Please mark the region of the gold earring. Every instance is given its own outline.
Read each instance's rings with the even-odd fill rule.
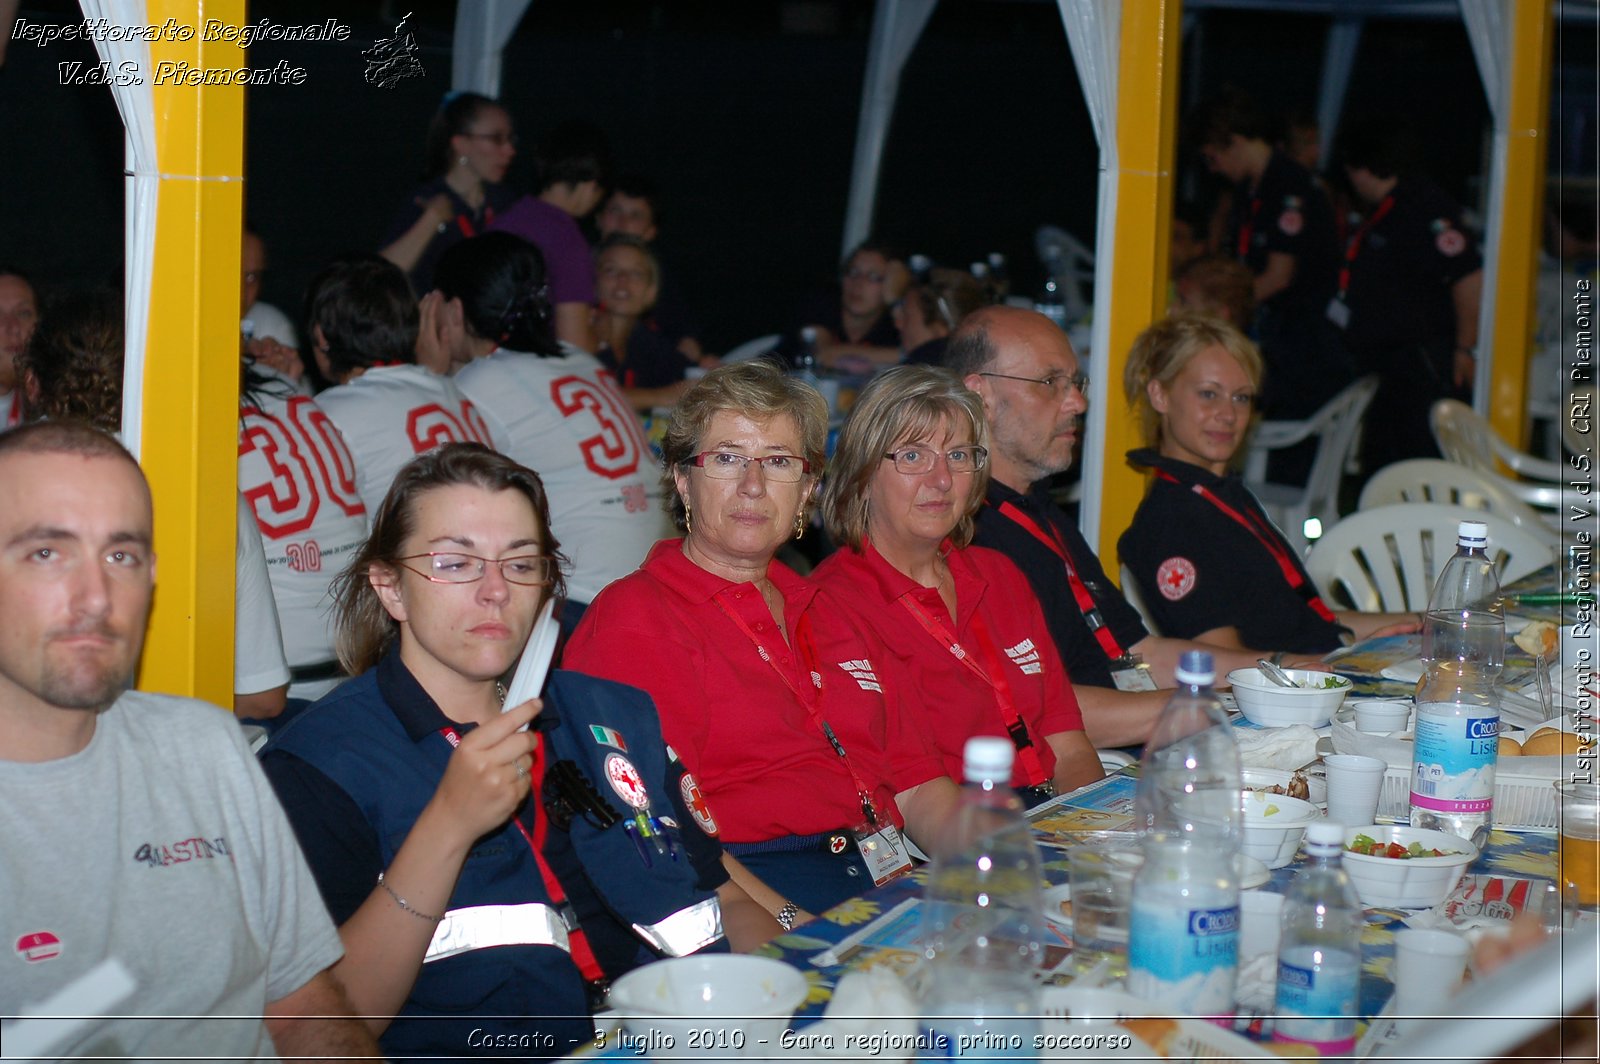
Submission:
[[[803,510],[797,514],[795,521],[794,534],[794,539],[798,540],[802,537],[805,527],[805,515]]]
[[[685,534],[692,534],[692,508],[686,500],[683,504],[685,513],[684,514]]]

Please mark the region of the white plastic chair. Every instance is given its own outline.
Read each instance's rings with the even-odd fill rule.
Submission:
[[[1293,547],[1303,555],[1309,545],[1303,528],[1309,518],[1318,518],[1325,527],[1339,519],[1338,496],[1342,478],[1356,451],[1362,418],[1378,387],[1378,376],[1370,375],[1349,385],[1308,419],[1301,421],[1266,421],[1257,426],[1247,455],[1244,480]],[[1306,484],[1300,487],[1270,483],[1265,480],[1268,452],[1297,444],[1314,436],[1319,438],[1317,450]]]
[[[1455,552],[1459,522],[1466,520],[1482,521],[1488,526],[1489,554],[1496,562],[1501,582],[1506,584],[1554,561],[1557,551],[1552,545],[1494,512],[1434,503],[1407,503],[1359,510],[1328,529],[1313,547],[1305,562],[1308,573],[1327,599],[1364,611],[1416,612],[1425,608],[1438,572]]]
[[[1120,571],[1120,588],[1124,597],[1137,611],[1150,634],[1159,636],[1161,632],[1144,602],[1137,582],[1126,565],[1122,565]]]
[[[779,345],[783,334],[775,333],[758,337],[740,344],[722,356],[722,363],[727,364],[755,359],[771,352]]]
[[[1363,488],[1359,503],[1359,509],[1402,503],[1436,503],[1488,511],[1510,519],[1514,524],[1558,549],[1562,546],[1560,533],[1547,524],[1539,513],[1507,491],[1498,483],[1479,471],[1456,463],[1434,459],[1412,459],[1394,463],[1378,471]]]
[[[1433,404],[1430,417],[1432,432],[1439,449],[1447,460],[1475,469],[1492,477],[1511,494],[1529,505],[1541,509],[1559,509],[1561,504],[1560,484],[1566,474],[1560,463],[1536,457],[1511,447],[1495,434],[1487,421],[1469,406],[1456,400],[1442,399]],[[1520,481],[1504,476],[1500,471],[1497,460],[1525,479]]]

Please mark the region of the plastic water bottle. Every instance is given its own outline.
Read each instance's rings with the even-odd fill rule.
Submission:
[[[1175,675],[1178,687],[1165,707],[1144,747],[1135,804],[1135,828],[1141,832],[1201,837],[1236,852],[1242,831],[1242,781],[1240,755],[1227,714],[1212,687],[1215,677],[1212,655],[1190,650],[1182,655]]]
[[[1134,881],[1130,923],[1128,990],[1136,995],[1161,1004],[1165,1010],[1222,1018],[1232,1014],[1237,973],[1239,893],[1234,862],[1242,829],[1242,785],[1239,753],[1223,707],[1213,692],[1214,666],[1210,653],[1184,652],[1176,672],[1178,687],[1145,744],[1135,805],[1135,825],[1143,835],[1144,863]]]
[[[1035,975],[1041,959],[1044,924],[1041,857],[1024,816],[1023,805],[1010,787],[1014,746],[1009,739],[976,736],[966,742],[961,805],[953,822],[950,843],[933,857],[923,901],[922,942],[931,964],[922,1000],[924,1046],[918,1055],[932,1059],[957,1058],[968,1061],[1035,1059],[1040,1001]]]
[[[1010,284],[1005,256],[998,252],[990,252],[987,256],[987,261],[990,284],[989,298],[992,303],[1004,304],[1010,292]]]
[[[1130,919],[1128,991],[1159,1005],[1163,1013],[1183,1013],[1223,1020],[1234,1013],[1240,912],[1232,851],[1207,838],[1156,832],[1144,838],[1145,860],[1134,880]]]
[[[818,334],[815,327],[807,326],[800,330],[800,346],[796,359],[796,371],[800,379],[815,386],[818,380],[817,370],[818,366],[817,350],[818,346]]]
[[[1310,862],[1298,872],[1288,891],[1282,915],[1277,982],[1275,1040],[1310,1044],[1324,1057],[1350,1055],[1355,1048],[1360,970],[1360,937],[1364,924],[1361,906],[1342,864],[1344,828],[1321,820],[1307,827],[1303,848]]]
[[[1441,572],[1431,596],[1422,635],[1423,680],[1416,695],[1415,757],[1410,794],[1412,826],[1445,831],[1481,844],[1491,828],[1500,710],[1496,684],[1503,666],[1505,621],[1497,573],[1487,554],[1487,526],[1480,521],[1460,522],[1457,551]]]

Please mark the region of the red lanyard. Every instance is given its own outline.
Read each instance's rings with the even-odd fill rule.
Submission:
[[[558,878],[546,863],[542,850],[548,831],[548,823],[539,796],[546,764],[546,744],[541,740],[536,745],[532,754],[531,787],[530,797],[534,819],[534,831],[531,836],[519,815],[513,814],[512,820],[530,847],[548,896],[558,909],[566,905],[567,898]],[[586,980],[592,982],[604,979],[605,975],[581,927],[576,925],[568,928],[568,939],[571,955]],[[453,727],[447,725],[439,732],[453,748],[458,748],[461,740],[459,734]]]
[[[1223,501],[1203,485],[1194,484],[1191,490],[1249,532],[1272,556],[1289,586],[1303,598],[1314,612],[1325,621],[1336,623],[1336,618],[1295,562],[1289,550],[1275,530],[1254,513],[1243,514]],[[1155,471],[1157,478],[1176,484],[1180,484],[1176,477],[1164,470]]]
[[[1059,532],[1052,525],[1048,533],[1011,501],[1005,501],[998,508],[999,512],[1028,532],[1054,553],[1063,563],[1074,599],[1089,629],[1109,660],[1116,663],[1127,657],[1127,653],[1106,624],[1090,592],[1076,572]]]
[[[1369,231],[1377,225],[1393,207],[1395,199],[1391,192],[1358,228],[1346,245],[1345,260],[1340,268],[1338,276],[1338,291],[1341,298],[1347,293],[1351,278],[1351,267],[1358,257],[1364,240]]]
[[[1026,786],[1035,786],[1049,779],[1032,739],[1014,701],[995,644],[981,618],[974,612],[972,619],[974,640],[987,663],[987,669],[976,661],[937,618],[915,601],[913,591],[909,591],[897,600],[922,626],[935,641],[990,687],[1006,729],[1014,744],[1027,781]]]
[[[820,671],[817,666],[815,647],[811,632],[809,614],[803,614],[795,626],[797,651],[812,680],[813,688],[809,696],[795,684],[768,651],[760,638],[738,614],[723,604],[720,591],[715,598],[717,605],[750,640],[761,658],[772,668],[805,708],[812,722],[816,724],[849,773],[868,824],[876,825],[879,821],[873,800],[873,790],[867,787],[853,766],[847,752],[820,710],[821,697],[824,687]]]
[[[1237,257],[1242,260],[1248,256],[1254,228],[1263,200],[1257,196],[1252,198],[1248,217],[1242,221],[1238,232],[1237,247]]]
[[[458,228],[464,236],[469,239],[477,235],[476,227],[468,214],[464,213],[458,213],[455,220]],[[486,206],[483,212],[483,224],[486,228],[492,223],[494,216],[493,209]]]

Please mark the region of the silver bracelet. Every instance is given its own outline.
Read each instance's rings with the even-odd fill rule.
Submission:
[[[430,915],[417,910],[411,906],[385,882],[385,872],[379,872],[377,880],[378,884],[382,887],[402,910],[418,918],[435,923],[442,921],[444,915]]]
[[[775,916],[776,920],[785,931],[792,930],[796,918],[801,910],[794,902],[788,902],[782,906]]]

